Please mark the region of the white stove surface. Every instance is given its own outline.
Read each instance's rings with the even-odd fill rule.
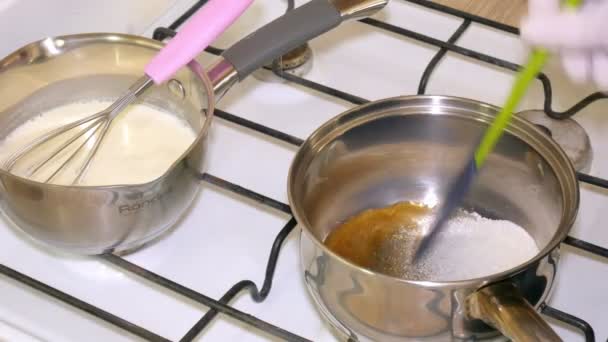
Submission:
[[[172,233],[155,243],[126,257],[129,261],[210,297],[218,298],[239,280],[249,279],[261,286],[270,249],[275,237],[289,219],[288,215],[264,207],[216,187],[201,183],[202,191],[194,208]],[[37,245],[5,221],[0,221],[0,263],[16,270],[171,340],[179,340],[209,309],[95,258],[65,255]],[[437,49],[357,22],[350,22],[312,41],[314,68],[306,78],[371,100],[396,95],[415,94],[421,74]],[[6,277],[0,276],[0,341],[131,341],[137,338],[115,327]],[[296,148],[217,118],[212,129],[209,157],[209,173],[285,203],[287,172]],[[322,123],[353,105],[293,84],[265,83],[251,77],[231,91],[219,105],[221,109],[303,139]],[[287,239],[281,251],[270,295],[263,303],[254,303],[246,293],[231,302],[234,307],[306,338],[316,341],[337,341],[335,336],[316,310],[305,288],[299,263],[298,241],[299,233],[297,227]],[[594,327],[597,340],[606,340],[608,333],[603,304],[608,303],[606,262],[564,245],[558,276],[549,305],[584,319]],[[426,93],[463,96],[500,105],[512,80],[512,74],[476,61],[449,53],[431,77]],[[461,23],[461,19],[394,0],[377,18],[445,41]],[[601,224],[603,215],[608,209],[608,192],[583,185],[580,215],[570,235],[601,246],[608,246],[608,233]],[[526,52],[516,37],[473,23],[457,44],[515,62],[523,61]],[[592,104],[575,117],[589,132],[594,153],[591,175],[608,178],[608,160],[605,155],[608,144],[608,102]],[[214,46],[224,48],[283,12],[286,1],[258,0]],[[256,341],[279,340],[221,314],[198,338],[213,341]],[[577,87],[565,80],[556,62],[546,70],[552,81],[556,108],[564,110],[594,90],[591,86]],[[150,37],[154,27],[170,23],[194,1],[182,1],[143,34]],[[542,108],[542,89],[537,83],[520,109]],[[579,332],[551,322],[565,341],[584,341]],[[211,61],[212,57],[204,54],[203,61]]]

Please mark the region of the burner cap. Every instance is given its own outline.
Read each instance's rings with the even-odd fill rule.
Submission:
[[[307,42],[283,55],[279,60],[279,66],[281,70],[301,77],[307,74],[312,69],[313,55],[312,51]],[[264,81],[277,81],[281,82],[285,80],[277,76],[270,70],[257,70],[253,75],[258,79]],[[274,63],[270,63],[265,66],[267,68],[272,69]]]
[[[584,128],[574,120],[570,118],[561,120],[554,119],[545,114],[543,110],[529,110],[518,113],[517,115],[528,120],[537,126],[559,144],[571,161],[574,167],[577,171],[588,172],[591,165],[593,152],[590,144],[590,140]]]

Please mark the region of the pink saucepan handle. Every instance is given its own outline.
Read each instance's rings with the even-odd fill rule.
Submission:
[[[145,66],[145,74],[149,77],[157,84],[163,83],[202,52],[213,41],[222,33],[249,7],[253,0],[210,0],[194,15],[188,20],[175,37],[171,39],[167,45],[161,49],[159,53]]]

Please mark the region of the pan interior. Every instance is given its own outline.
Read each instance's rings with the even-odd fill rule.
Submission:
[[[447,187],[469,156],[471,148],[483,132],[488,123],[461,115],[443,115],[415,114],[401,115],[397,113],[363,121],[344,131],[318,149],[304,150],[302,160],[306,166],[296,170],[292,183],[292,202],[295,198],[302,205],[297,210],[312,235],[319,241],[325,241],[331,231],[350,218],[366,210],[385,207],[407,201],[432,207],[441,199]],[[558,232],[562,218],[563,197],[558,177],[547,160],[527,143],[513,134],[507,133],[503,137],[479,174],[464,203],[463,209],[491,219],[507,220],[524,229],[533,240],[539,250],[543,250]],[[408,242],[400,244],[406,255],[417,239],[414,235]],[[314,158],[305,154],[315,150]],[[406,279],[417,278],[410,275],[400,276]],[[399,259],[396,263],[406,262]]]
[[[4,89],[0,98],[0,140],[29,120],[51,109],[75,103],[83,103],[99,101],[113,102],[125,93],[128,88],[143,75],[145,65],[158,51],[163,45],[156,42],[125,35],[85,34],[51,38],[26,46],[0,62],[0,88]],[[200,111],[207,108],[209,95],[206,86],[199,76],[188,67],[184,67],[176,73],[172,79],[165,84],[153,86],[140,96],[136,102],[155,108],[163,112],[174,116],[187,125],[200,137],[205,129],[206,115]],[[176,161],[183,156],[175,155]]]

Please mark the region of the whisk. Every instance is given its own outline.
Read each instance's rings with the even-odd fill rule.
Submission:
[[[24,175],[28,179],[34,176],[46,165],[59,156],[68,157],[44,180],[45,184],[51,181],[71,164],[83,150],[87,150],[82,163],[76,170],[72,184],[78,184],[85,174],[98,150],[114,119],[121,113],[152,85],[163,83],[180,69],[189,63],[213,41],[247,9],[253,0],[226,1],[220,0],[214,0],[209,2],[196,13],[170,42],[158,52],[145,67],[143,76],[133,83],[121,97],[104,110],[55,129],[35,139],[16,151],[4,163],[5,170],[11,172],[20,161],[25,159],[35,150],[39,149],[53,140],[70,132],[76,131],[45,157],[26,168]],[[71,155],[68,149],[72,146]],[[78,144],[78,140],[84,140]]]

